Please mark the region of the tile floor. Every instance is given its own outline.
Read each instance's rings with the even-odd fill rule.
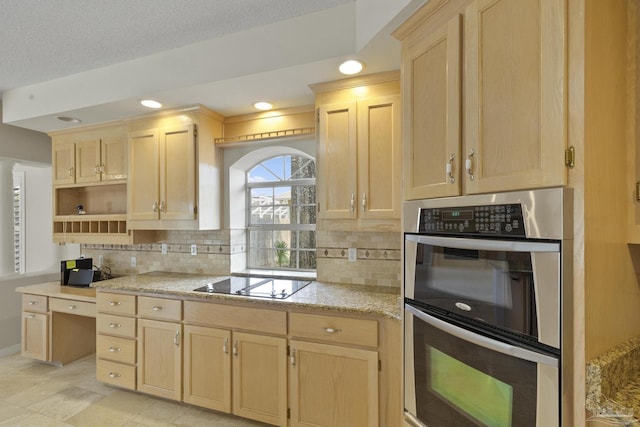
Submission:
[[[37,362],[19,355],[0,358],[0,426],[48,427],[75,426],[99,427],[188,426],[255,427],[267,425],[232,416],[201,409],[196,407],[119,389],[97,382],[95,378],[95,356],[90,356],[62,367],[58,367]]]

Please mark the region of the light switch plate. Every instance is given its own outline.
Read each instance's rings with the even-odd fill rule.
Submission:
[[[357,248],[348,248],[348,261],[351,262],[356,262],[357,260]]]
[[[197,255],[197,246],[196,244],[192,244],[191,247],[191,255]]]
[[[168,254],[167,253],[167,245],[166,243],[162,243],[161,246],[161,253],[164,255]]]
[[[130,260],[130,264],[131,268],[133,268],[137,267],[137,260],[135,256],[132,256]]]

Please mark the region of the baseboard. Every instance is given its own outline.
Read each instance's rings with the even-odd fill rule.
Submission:
[[[1,349],[0,350],[0,358],[10,356],[21,352],[21,346],[22,345],[18,344],[12,346]]]

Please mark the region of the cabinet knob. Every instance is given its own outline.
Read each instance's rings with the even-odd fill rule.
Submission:
[[[465,162],[465,167],[467,171],[470,180],[473,181],[474,179],[474,175],[472,167],[472,159],[475,153],[474,149],[472,149],[469,153]]]

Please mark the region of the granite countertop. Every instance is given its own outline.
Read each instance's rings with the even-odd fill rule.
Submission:
[[[30,294],[77,300],[77,301],[96,302],[96,289],[92,288],[82,288],[65,286],[61,286],[59,281],[54,282],[48,282],[20,287],[15,288],[16,292]]]
[[[190,299],[198,299],[211,301],[230,302],[238,302],[246,304],[263,304],[287,308],[306,308],[323,309],[341,312],[377,315],[396,320],[401,320],[402,306],[399,290],[380,287],[327,283],[314,281],[286,299],[277,299],[199,292],[194,291],[196,288],[228,278],[230,276],[220,276],[162,272],[152,272],[122,277],[93,283],[96,288],[103,291],[141,292],[147,294],[173,295]]]

